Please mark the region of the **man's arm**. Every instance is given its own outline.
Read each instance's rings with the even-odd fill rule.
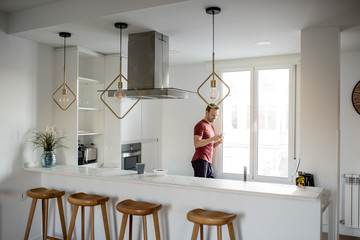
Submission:
[[[209,143],[216,142],[215,144],[217,144],[218,141],[222,138],[221,134],[218,134],[210,138],[206,139],[202,139],[202,136],[196,135],[194,135],[194,144],[195,148],[197,148],[205,146],[209,144]]]
[[[222,143],[222,137],[221,135],[221,139],[219,139],[216,143],[215,141],[214,148],[215,148]]]

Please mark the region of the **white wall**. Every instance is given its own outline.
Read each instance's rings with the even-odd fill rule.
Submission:
[[[205,111],[206,105],[196,93],[189,93],[189,98],[186,100],[163,100],[163,109],[162,150],[163,167],[169,169],[170,174],[193,176],[193,170],[191,164],[191,160],[194,153],[193,136],[193,129],[197,122],[201,120],[205,115]],[[170,68],[170,86],[176,88],[185,89],[191,91],[196,92],[198,87],[208,76],[211,72],[205,63],[199,63],[199,64],[172,66]]]
[[[340,144],[340,213],[340,219],[344,219],[344,180],[343,175],[346,173],[360,173],[360,150],[359,146],[360,140],[360,128],[359,126],[360,116],[354,108],[351,101],[351,97],[353,89],[356,84],[360,79],[360,52],[354,52],[350,53],[343,53],[341,56],[341,80],[340,93],[341,97],[340,102],[340,125],[341,129]],[[360,229],[345,228],[344,225],[340,225],[340,234],[356,236],[360,236]]]
[[[340,33],[338,28],[333,27],[311,28],[303,30],[301,34],[301,69],[300,92],[300,156],[301,160],[300,169],[306,172],[312,172],[315,176],[315,181],[317,186],[331,190],[333,203],[332,211],[330,211],[329,232],[329,239],[336,239],[338,226],[338,215],[337,206],[338,202],[339,160],[339,132],[340,94],[339,90],[340,84]]]
[[[52,113],[51,92],[53,80],[52,61],[52,49],[20,38],[9,36],[0,30],[0,94],[1,98],[0,103],[0,127],[1,131],[0,146],[1,165],[0,170],[0,239],[22,239],[25,229],[27,218],[26,216],[30,208],[30,200],[22,201],[19,200],[19,194],[30,188],[41,184],[40,176],[22,172],[22,163],[32,161],[38,157],[36,151],[32,152],[32,145],[29,141],[30,135],[33,129],[37,128],[41,128],[48,123],[52,123]],[[35,222],[32,234],[40,232],[40,225]]]

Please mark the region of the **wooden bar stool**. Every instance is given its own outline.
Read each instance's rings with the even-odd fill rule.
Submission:
[[[142,216],[143,222],[143,228],[144,240],[147,240],[147,229],[146,216],[152,214],[153,214],[153,218],[155,230],[156,240],[160,240],[160,235],[158,215],[158,211],[162,208],[162,204],[156,204],[147,202],[137,201],[128,199],[118,203],[116,206],[116,209],[123,214],[120,232],[119,236],[119,240],[123,240],[126,228],[127,221],[128,215],[130,215],[129,224],[129,240],[133,239],[132,238],[132,216],[135,215]]]
[[[216,225],[217,227],[217,239],[220,240],[222,239],[222,233],[221,226],[227,224],[230,238],[231,240],[235,240],[235,237],[233,225],[232,221],[236,218],[236,214],[232,213],[228,213],[216,211],[210,211],[202,209],[193,209],[187,213],[187,219],[192,222],[194,223],[193,231],[191,240],[196,240],[197,238],[198,232],[200,227],[200,236],[201,240],[203,240],[203,225]]]
[[[91,239],[93,240],[95,239],[94,224],[94,206],[101,205],[102,214],[103,218],[105,234],[107,240],[110,240],[110,235],[106,207],[105,203],[109,200],[109,197],[92,194],[88,194],[82,192],[76,193],[68,196],[68,202],[74,205],[70,222],[68,233],[68,240],[71,239],[79,206],[81,206],[81,232],[82,240],[84,240],[84,228],[85,206],[90,206],[91,222]]]
[[[52,198],[57,198],[57,200],[62,229],[63,237],[66,240],[66,228],[65,224],[63,206],[62,201],[62,197],[65,193],[65,191],[59,191],[59,190],[43,188],[37,188],[31,189],[26,192],[28,197],[33,198],[31,207],[28,220],[27,226],[24,238],[24,240],[28,239],[30,231],[35,210],[38,198],[42,200],[42,220],[43,240],[49,239],[58,239],[60,238],[51,237],[47,236],[48,209],[48,200]]]

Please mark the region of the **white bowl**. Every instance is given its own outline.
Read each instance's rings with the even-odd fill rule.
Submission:
[[[153,170],[155,175],[163,176],[166,175],[168,170],[166,169],[156,169],[154,170]]]

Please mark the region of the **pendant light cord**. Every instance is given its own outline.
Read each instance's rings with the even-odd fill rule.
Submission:
[[[212,38],[213,42],[212,57],[212,69],[214,74],[215,69],[214,62],[214,57],[215,53],[214,46],[215,37],[214,37],[215,35],[214,30],[215,32],[214,23],[214,17],[215,13],[216,12],[212,11],[212,30],[213,34]],[[213,84],[215,85],[216,84],[215,81],[215,76],[213,73],[212,85]]]
[[[122,54],[122,29],[120,29],[120,58]]]
[[[120,74],[121,72],[121,65],[122,51],[122,28],[120,28],[120,39],[119,43],[120,53]],[[121,82],[121,77],[120,80]]]
[[[215,36],[214,31],[214,15],[215,15],[213,11],[212,16],[213,20],[212,18],[213,22],[213,54],[214,52],[214,34]]]
[[[66,61],[66,37],[64,37],[64,83],[66,83],[65,71]]]

